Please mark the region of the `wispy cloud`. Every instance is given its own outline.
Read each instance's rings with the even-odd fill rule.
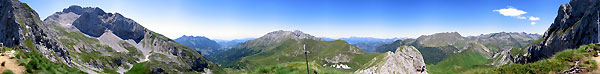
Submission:
[[[514,17],[520,19],[526,19],[526,17],[520,15],[526,14],[528,12],[525,12],[525,11],[514,8],[512,6],[508,6],[508,8],[498,9],[497,10],[493,10],[494,12],[498,12],[504,16],[509,16]]]
[[[538,24],[536,22],[532,22],[529,24],[533,25]]]
[[[540,20],[540,18],[539,17],[529,16],[529,20],[534,21]]]

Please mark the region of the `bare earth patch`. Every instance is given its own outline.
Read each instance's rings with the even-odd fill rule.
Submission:
[[[0,57],[0,63],[5,62],[5,65],[4,66],[0,66],[0,72],[2,72],[6,70],[7,69],[11,70],[16,74],[23,74],[24,70],[25,72],[25,67],[23,66],[19,66],[18,62],[16,58],[10,59],[10,55],[11,57],[14,53],[14,50],[13,53],[2,53],[7,55],[1,56]]]

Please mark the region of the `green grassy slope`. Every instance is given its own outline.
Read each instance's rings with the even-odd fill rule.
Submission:
[[[318,41],[306,39],[305,40],[297,41],[293,40],[289,40],[270,46],[266,49],[259,53],[243,58],[242,62],[247,63],[247,67],[254,67],[267,65],[271,65],[280,63],[291,62],[304,61],[305,56],[302,50],[302,45],[306,43],[306,49],[310,52],[308,55],[309,61],[317,63],[321,65],[326,64],[333,64],[323,60],[325,58],[330,58],[341,55],[347,57],[339,57],[342,58],[346,58],[351,61],[346,63],[340,63],[347,65],[352,68],[352,71],[362,67],[362,63],[363,64],[367,62],[378,54],[372,53],[367,53],[345,42],[340,40],[336,41]]]
[[[4,47],[2,48],[3,50],[1,51],[8,51],[13,50],[17,51],[15,55],[14,59],[18,59],[19,65],[21,65],[25,66],[26,70],[25,73],[42,74],[85,74],[85,73],[76,68],[72,68],[64,64],[56,63],[53,62],[44,57],[43,55],[38,53],[38,51],[34,50],[33,50],[30,52],[26,52],[20,49],[16,49]]]
[[[581,62],[579,66],[584,67],[590,69],[595,69],[597,68],[597,64],[592,60],[590,59],[594,56],[591,56],[596,53],[595,51],[589,52],[586,51],[589,50],[599,50],[600,46],[593,44],[588,44],[590,45],[585,45],[581,46],[577,49],[570,49],[564,50],[554,55],[552,58],[531,63],[523,64],[514,64],[501,66],[497,68],[495,68],[488,72],[505,74],[510,73],[514,74],[519,73],[532,73],[536,74],[545,73],[554,73],[569,69],[573,64],[577,61]]]
[[[217,58],[230,57],[223,60],[216,60],[221,62],[221,65],[228,66],[231,68],[237,68],[250,70],[254,70],[264,68],[264,66],[269,66],[292,62],[305,62],[305,57],[304,53],[302,49],[303,44],[306,44],[306,48],[308,52],[308,58],[309,62],[312,62],[321,67],[324,65],[329,66],[325,68],[334,69],[334,68],[328,67],[334,64],[341,64],[348,65],[352,69],[335,69],[347,72],[351,72],[362,67],[364,63],[368,62],[375,56],[379,55],[379,53],[366,53],[362,50],[341,40],[333,41],[318,41],[310,39],[303,39],[298,41],[291,39],[285,41],[267,46],[259,46],[241,49],[234,49],[226,51],[222,54],[216,54],[219,55],[224,55],[220,57],[210,57],[213,58]],[[335,63],[333,62],[328,62],[324,59],[332,60],[336,58],[343,59],[348,62]],[[237,59],[231,57],[239,57]]]
[[[492,61],[482,56],[482,54],[474,51],[471,51],[470,49],[463,52],[455,54],[453,54],[447,58],[440,62],[434,65],[428,65],[428,69],[427,71],[432,74],[444,74],[455,73],[459,74],[462,72],[474,69],[485,68],[489,68],[493,66],[485,65]]]

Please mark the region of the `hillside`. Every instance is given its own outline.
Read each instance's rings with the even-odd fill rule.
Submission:
[[[557,53],[550,58],[538,61],[525,64],[515,64],[505,65],[493,68],[488,68],[472,70],[465,73],[491,74],[517,74],[521,73],[544,74],[596,74],[600,73],[600,69],[598,66],[600,59],[598,56],[598,52],[600,48],[597,44],[589,44],[587,45],[583,45],[576,49],[566,49],[562,51]]]
[[[8,53],[9,50],[14,55],[12,59],[16,59],[20,66],[25,66],[25,73],[50,73],[48,72],[57,73],[83,73],[80,70],[73,68],[67,66],[64,61],[58,61],[52,58],[56,58],[71,59],[66,55],[70,55],[68,51],[64,51],[64,47],[57,39],[53,38],[56,34],[50,34],[49,30],[42,22],[39,18],[37,12],[30,7],[28,5],[17,0],[2,0],[0,3],[0,21],[0,27],[0,43],[3,53]],[[14,70],[14,72],[20,72],[23,70],[18,70]],[[11,66],[9,62],[7,66]],[[4,60],[11,60],[10,58]],[[18,69],[19,67],[15,67],[15,69]]]
[[[235,48],[228,50],[223,53],[217,56],[211,57],[218,63],[225,67],[245,69],[251,69],[249,70],[258,69],[264,66],[275,65],[278,63],[295,62],[299,62],[304,61],[305,56],[302,49],[305,44],[306,50],[310,52],[308,52],[308,58],[309,62],[313,62],[321,66],[327,66],[324,68],[329,68],[342,70],[347,71],[353,71],[363,66],[361,65],[367,62],[378,54],[370,53],[366,53],[358,48],[353,46],[349,44],[345,41],[340,40],[332,41],[323,41],[319,38],[312,38],[315,37],[303,33],[299,31],[275,31],[257,39],[249,41]],[[251,44],[254,43],[264,43],[267,42],[268,45],[264,46],[266,44]],[[260,46],[246,47],[250,45],[258,45]],[[277,40],[272,39],[283,39],[283,41]],[[302,35],[306,35],[306,37],[302,37]],[[283,33],[276,33],[278,32],[285,32]],[[275,42],[273,43],[268,43],[269,42]],[[295,33],[297,34],[290,34]],[[224,58],[226,59],[219,59]]]
[[[151,31],[145,28],[131,19],[125,17],[118,13],[105,13],[102,9],[98,8],[72,6],[54,14],[44,20],[44,26],[48,27],[47,33],[42,34],[55,35],[50,38],[57,39],[57,43],[65,49],[54,50],[54,54],[57,51],[63,51],[66,53],[57,55],[47,54],[43,54],[55,62],[59,62],[78,69],[88,73],[124,73],[130,70],[137,63],[147,62],[145,71],[155,73],[189,73],[210,72],[217,73],[222,71],[217,65],[203,58],[200,53],[193,49],[175,42],[166,37]]]
[[[439,33],[431,35],[426,35],[419,37],[416,39],[410,39],[398,40],[390,44],[386,44],[376,49],[377,52],[385,52],[390,51],[394,52],[393,49],[395,47],[407,45],[413,46],[420,51],[423,57],[426,64],[428,64],[429,73],[458,73],[469,70],[481,68],[490,68],[494,66],[498,66],[513,63],[513,58],[510,52],[518,52],[510,50],[518,50],[529,43],[541,36],[536,34],[516,33],[510,33],[504,32],[487,34],[483,34],[479,36],[474,36],[464,37],[459,34],[455,32],[450,32],[448,33]]]

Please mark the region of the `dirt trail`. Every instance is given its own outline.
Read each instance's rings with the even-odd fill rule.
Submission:
[[[592,61],[593,59],[596,63],[596,65],[600,65],[600,56],[596,57],[592,57]],[[595,74],[600,74],[600,67],[595,68],[597,69],[592,70],[592,72],[590,73]]]
[[[7,55],[3,55],[5,56],[0,56],[0,63],[5,62],[5,66],[0,66],[0,73],[7,69],[11,70],[16,74],[23,74],[24,70],[25,72],[25,68],[24,66],[20,66],[19,67],[18,62],[16,58],[12,59],[9,59],[11,58]],[[14,54],[12,53],[8,54],[10,55]]]

